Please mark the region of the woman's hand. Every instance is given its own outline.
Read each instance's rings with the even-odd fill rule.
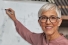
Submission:
[[[15,13],[15,11],[13,9],[9,8],[10,9],[5,9],[6,13],[13,21],[16,20]]]

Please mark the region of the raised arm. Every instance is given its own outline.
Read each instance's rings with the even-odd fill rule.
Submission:
[[[10,8],[8,9],[6,9],[6,13],[13,21],[15,25],[17,31],[21,36],[23,38],[27,41],[32,44],[36,44],[38,41],[38,39],[39,35],[31,32],[32,31],[30,31],[22,24],[16,19],[15,15],[15,11]]]

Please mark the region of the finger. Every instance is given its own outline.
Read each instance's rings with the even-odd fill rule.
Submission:
[[[8,10],[9,9],[6,9],[6,13],[11,19],[12,16]]]
[[[6,14],[10,15],[9,11],[7,10],[9,9],[5,9],[6,13]]]
[[[13,12],[14,12],[14,10],[10,8],[8,9]]]
[[[10,9],[6,9],[6,13],[10,15],[13,15],[15,13]]]
[[[9,8],[8,10],[11,14],[15,14],[15,11],[13,9]]]

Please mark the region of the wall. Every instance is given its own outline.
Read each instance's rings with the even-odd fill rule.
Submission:
[[[37,15],[38,15],[38,11],[40,7],[43,5],[44,3],[41,2],[39,3],[39,2],[13,2],[13,1],[12,2],[9,2],[9,1],[4,1],[0,3],[1,6],[0,6],[0,45],[30,45],[29,43],[24,40],[24,39],[22,39],[22,37],[16,32],[15,26],[12,20],[6,15],[6,13],[5,13],[5,9],[7,9],[7,8],[12,8],[15,11],[16,15],[15,15],[18,20],[26,27],[31,31],[36,33],[39,33],[42,32],[41,28],[40,27],[38,23],[38,16]],[[46,3],[46,2],[45,3]]]
[[[32,1],[30,0],[2,0],[5,1]]]

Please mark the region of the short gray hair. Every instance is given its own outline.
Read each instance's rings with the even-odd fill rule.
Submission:
[[[61,18],[61,11],[57,5],[53,3],[49,3],[49,2],[45,4],[40,8],[40,9],[38,13],[38,17],[40,17],[42,12],[45,11],[46,11],[50,9],[54,9],[54,7],[59,18]]]

